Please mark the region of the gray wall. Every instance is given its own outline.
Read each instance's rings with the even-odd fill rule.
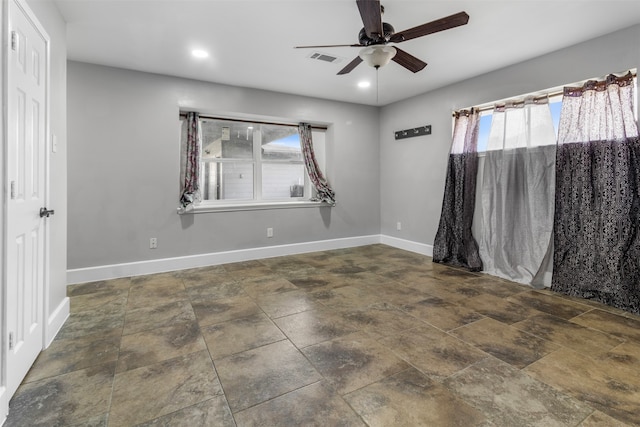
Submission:
[[[57,153],[50,153],[50,204],[47,208],[55,210],[55,215],[49,219],[50,235],[50,283],[47,313],[51,314],[60,304],[66,296],[67,272],[67,121],[67,74],[67,65],[66,24],[54,3],[48,0],[27,0],[27,3],[47,32],[51,40],[50,101],[50,132],[57,137]]]
[[[452,111],[472,106],[529,93],[615,72],[623,72],[640,66],[640,24],[636,26],[456,84],[381,108],[380,132],[381,234],[432,246],[438,225],[441,209],[448,155],[451,143],[452,121]],[[432,125],[433,135],[395,141],[392,132],[428,124]],[[402,231],[395,230],[397,221],[402,222]]]
[[[432,245],[439,220],[452,125],[451,112],[461,108],[516,96],[640,66],[640,24],[633,27],[381,108],[376,108],[174,78],[74,62],[68,63],[69,166],[68,269],[79,268],[337,238],[381,234],[428,245]],[[175,211],[178,191],[178,138],[177,115],[180,107],[209,113],[249,115],[324,123],[329,125],[327,136],[328,175],[338,194],[338,205],[332,209],[323,208],[217,213],[178,216]],[[394,141],[393,131],[431,124],[433,135]],[[158,237],[158,250],[147,249],[149,237]],[[266,238],[266,227],[274,227],[275,238]],[[396,231],[396,222],[402,222],[402,231]]]
[[[72,269],[311,241],[378,234],[380,223],[378,108],[201,82],[69,61],[68,66],[68,210],[68,268]],[[327,124],[327,175],[337,194],[337,206],[333,208],[306,208],[176,215],[179,187],[179,137],[178,114],[180,107],[212,114],[235,114]],[[158,237],[158,249],[149,250],[149,237]],[[274,238],[266,238],[266,227],[274,227]]]

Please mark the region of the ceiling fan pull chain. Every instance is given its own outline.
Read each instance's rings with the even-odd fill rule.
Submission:
[[[379,94],[378,78],[379,76],[379,67],[374,68],[376,69],[376,104],[378,104]]]

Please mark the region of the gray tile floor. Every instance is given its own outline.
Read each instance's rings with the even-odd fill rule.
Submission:
[[[50,347],[42,353],[12,400],[6,426],[352,426],[611,426],[640,425],[640,318],[615,309],[432,263],[430,258],[382,245],[370,246],[238,263],[184,271],[69,286],[72,314]]]

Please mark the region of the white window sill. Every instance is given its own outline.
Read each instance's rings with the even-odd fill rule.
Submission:
[[[209,213],[222,212],[241,211],[264,210],[278,209],[299,208],[324,207],[332,207],[331,204],[325,202],[298,200],[300,201],[272,202],[261,202],[206,204],[201,204],[182,212],[178,209],[178,214],[190,214]]]

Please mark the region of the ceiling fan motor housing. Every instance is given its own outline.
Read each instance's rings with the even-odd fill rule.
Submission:
[[[391,37],[395,32],[394,27],[390,24],[384,22],[382,23],[383,31],[383,35],[381,36],[373,33],[373,38],[368,36],[364,27],[359,32],[358,38],[360,45],[364,46],[368,46],[378,44],[385,44],[389,41]]]

